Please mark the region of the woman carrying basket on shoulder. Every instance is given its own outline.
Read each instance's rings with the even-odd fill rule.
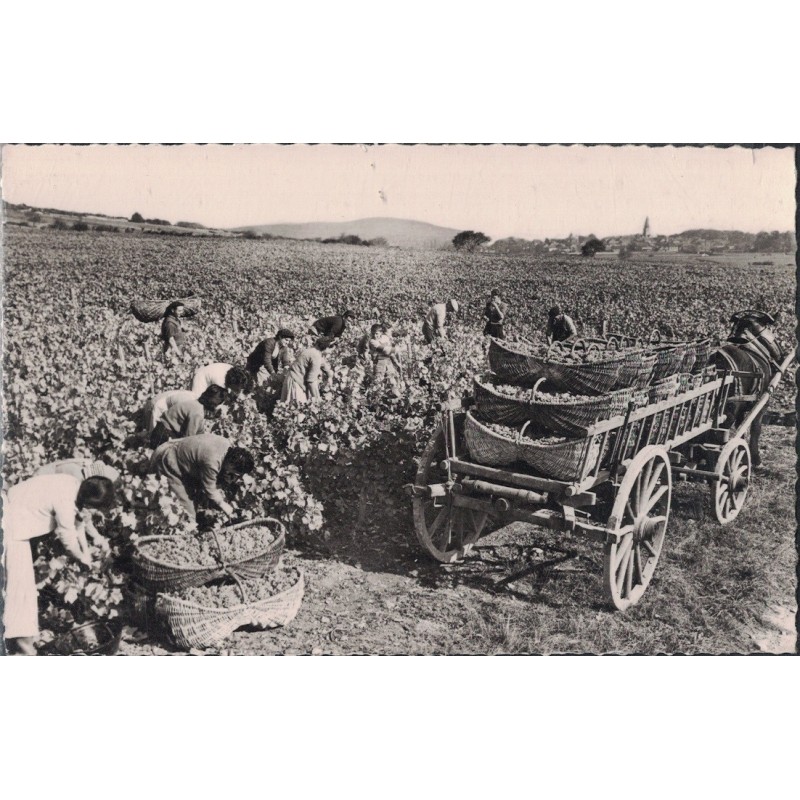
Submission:
[[[175,301],[168,306],[163,317],[160,336],[162,344],[165,361],[178,360],[181,356],[182,348],[185,342],[186,336],[179,319],[184,313],[185,308],[183,302]]]

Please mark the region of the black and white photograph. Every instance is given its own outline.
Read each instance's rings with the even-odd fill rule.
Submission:
[[[6,655],[260,655],[787,654],[796,652],[796,317],[795,148],[790,146],[500,145],[17,145],[2,146],[3,642]]]

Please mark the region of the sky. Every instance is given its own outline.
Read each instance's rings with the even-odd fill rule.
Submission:
[[[287,222],[347,221],[367,217],[394,217],[419,220],[460,230],[480,230],[494,239],[512,236],[528,239],[593,234],[601,237],[639,232],[648,215],[652,234],[671,234],[694,228],[736,229],[751,232],[794,229],[795,156],[791,148],[779,149],[574,146],[437,146],[235,145],[31,146],[5,145],[2,151],[2,193],[6,202],[127,217],[137,211],[145,217],[196,222],[219,228]]]

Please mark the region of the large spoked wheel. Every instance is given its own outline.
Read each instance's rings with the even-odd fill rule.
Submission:
[[[666,449],[659,446],[648,446],[638,453],[630,465],[619,488],[608,525],[608,531],[616,533],[620,537],[617,543],[605,544],[604,563],[604,581],[607,598],[616,609],[624,610],[641,599],[654,573],[663,545],[670,511],[672,484],[670,464]]]
[[[721,451],[715,470],[718,477],[712,489],[712,500],[714,513],[718,522],[723,525],[728,524],[736,518],[743,507],[749,487],[751,472],[751,457],[749,445],[744,439],[738,437],[729,441]]]
[[[445,495],[431,498],[425,497],[414,497],[413,502],[414,525],[417,538],[422,547],[436,560],[443,563],[451,563],[464,557],[480,537],[486,525],[488,513],[459,507],[453,504],[454,496],[448,489]],[[444,433],[440,427],[422,454],[414,485],[421,487],[436,484],[446,484],[448,479],[447,470],[441,468],[441,463],[446,457]],[[465,451],[463,434],[465,415],[454,415],[457,455],[463,455]]]

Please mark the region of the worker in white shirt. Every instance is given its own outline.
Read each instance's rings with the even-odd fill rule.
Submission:
[[[35,471],[33,477],[45,475],[70,475],[81,482],[92,477],[101,477],[109,479],[117,488],[121,476],[118,470],[102,461],[91,458],[74,458],[61,460],[44,465]],[[110,547],[106,538],[99,533],[93,523],[91,515],[84,515],[85,530],[92,542],[106,552],[110,552]]]
[[[423,322],[423,335],[427,344],[431,344],[437,339],[445,338],[446,334],[445,329],[448,318],[459,313],[459,303],[455,300],[451,299],[444,303],[432,303],[427,312]]]
[[[226,389],[234,395],[242,393],[248,393],[252,390],[253,378],[245,368],[220,362],[206,365],[198,369],[194,374],[191,389],[195,399],[199,398],[210,385],[216,385]]]
[[[120,479],[120,472],[104,462],[91,458],[73,458],[51,462],[38,468],[33,476],[63,474],[71,475],[81,481],[91,477],[106,477],[116,485]]]
[[[174,405],[184,401],[196,399],[194,393],[190,390],[171,390],[159,394],[147,401],[144,407],[142,414],[144,418],[144,427],[148,436],[158,423],[166,411]]]
[[[373,326],[374,333],[370,339],[368,345],[374,368],[373,378],[374,385],[379,386],[385,382],[389,383],[392,394],[396,397],[400,396],[399,382],[402,376],[402,367],[394,352],[394,344],[389,329],[386,325]]]
[[[175,406],[199,401],[209,389],[205,388],[197,398],[192,390],[174,390],[163,392],[148,400],[139,415],[139,423],[143,429],[126,439],[125,445],[129,447],[138,447],[147,445],[154,431],[160,423],[163,416]],[[221,402],[215,401],[213,406],[218,407]],[[203,432],[198,429],[193,431],[193,433]]]
[[[33,477],[13,486],[3,494],[3,512],[4,564],[6,575],[6,593],[3,619],[6,639],[14,639],[20,652],[26,655],[36,655],[35,640],[38,634],[38,598],[30,540],[53,533],[59,538],[69,555],[88,567],[92,568],[92,557],[86,537],[86,522],[92,510],[106,511],[115,503],[115,489],[109,478],[94,476],[82,481],[68,474],[48,474]]]

